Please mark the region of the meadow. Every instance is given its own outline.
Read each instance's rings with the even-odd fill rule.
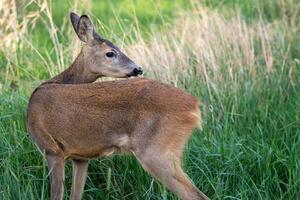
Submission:
[[[184,168],[197,187],[212,199],[255,199],[266,200],[289,199],[293,200],[300,199],[300,2],[296,0],[225,0],[179,1],[139,0],[92,1],[76,0],[58,1],[36,0],[25,1],[3,0],[0,4],[0,199],[6,200],[25,199],[49,199],[49,175],[45,160],[28,135],[25,126],[25,116],[28,100],[32,91],[41,83],[69,66],[80,50],[81,43],[73,31],[69,19],[69,11],[88,14],[103,37],[111,40],[127,53],[134,61],[144,68],[144,76],[165,82],[190,92],[201,101],[202,129],[196,129],[186,148],[184,159]],[[115,155],[111,157],[100,158],[91,161],[83,199],[126,199],[130,200],[155,199],[174,200],[178,198],[152,177],[144,171],[135,158],[129,155]],[[71,186],[71,163],[67,162],[64,199],[68,199]],[[106,77],[98,81],[108,81]]]

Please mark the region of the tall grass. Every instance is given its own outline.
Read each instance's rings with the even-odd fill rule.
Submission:
[[[187,147],[184,160],[186,170],[196,185],[212,199],[297,199],[300,195],[300,92],[299,83],[300,67],[297,42],[300,38],[297,10],[299,3],[294,2],[285,4],[281,8],[282,18],[256,17],[249,21],[250,14],[244,15],[243,7],[235,9],[224,3],[228,10],[225,14],[223,6],[221,10],[206,8],[207,2],[201,4],[191,1],[188,10],[178,10],[172,14],[174,20],[165,19],[164,12],[159,13],[163,22],[145,29],[139,21],[139,14],[133,14],[131,23],[125,22],[115,5],[108,3],[115,23],[111,25],[95,20],[99,32],[123,48],[132,59],[143,66],[146,76],[172,84],[188,91],[200,99],[203,118],[202,130],[196,130]],[[80,44],[74,34],[66,14],[59,26],[55,21],[53,7],[46,1],[33,1],[28,5],[9,5],[12,1],[4,1],[3,6],[9,7],[2,16],[0,25],[3,31],[1,36],[0,75],[0,199],[49,199],[48,171],[44,159],[27,135],[24,122],[24,118],[29,95],[39,83],[66,68],[80,49]],[[132,156],[116,156],[92,161],[89,168],[89,174],[85,190],[84,199],[178,199],[160,184],[147,174]],[[65,189],[65,200],[70,192],[71,178],[71,169],[68,163],[66,174]],[[81,1],[75,1],[70,10],[84,10]],[[97,4],[91,3],[87,7],[92,10]],[[121,30],[118,36],[111,27]],[[43,34],[38,34],[33,30],[40,30]]]

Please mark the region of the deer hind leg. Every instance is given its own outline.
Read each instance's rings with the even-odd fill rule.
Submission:
[[[209,200],[209,198],[195,187],[191,182],[188,177],[181,168],[181,164],[180,157],[170,152],[165,152],[153,146],[150,146],[145,150],[140,153],[135,153],[135,155],[138,159],[142,165],[144,169],[154,176],[154,177],[163,182],[170,191],[177,193],[180,198],[184,200]]]
[[[73,160],[73,169],[72,186],[70,199],[73,200],[80,200],[81,198],[85,183],[87,174],[88,164],[88,160]]]
[[[52,155],[46,155],[46,158],[48,163],[48,167],[50,171],[51,189],[51,200],[62,200],[63,194],[64,185],[63,187],[64,180],[64,169],[65,163],[64,159],[58,156]]]

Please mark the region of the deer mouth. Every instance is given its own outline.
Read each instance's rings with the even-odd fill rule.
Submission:
[[[127,77],[138,76],[143,74],[143,72],[141,68],[139,67],[140,68],[135,68],[133,71],[128,74],[127,73]]]

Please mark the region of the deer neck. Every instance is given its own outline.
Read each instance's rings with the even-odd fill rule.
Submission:
[[[90,83],[96,81],[99,76],[99,75],[89,72],[86,63],[85,57],[83,52],[81,52],[75,60],[71,65],[71,66],[61,73],[44,83],[48,83],[67,84],[75,84]]]

